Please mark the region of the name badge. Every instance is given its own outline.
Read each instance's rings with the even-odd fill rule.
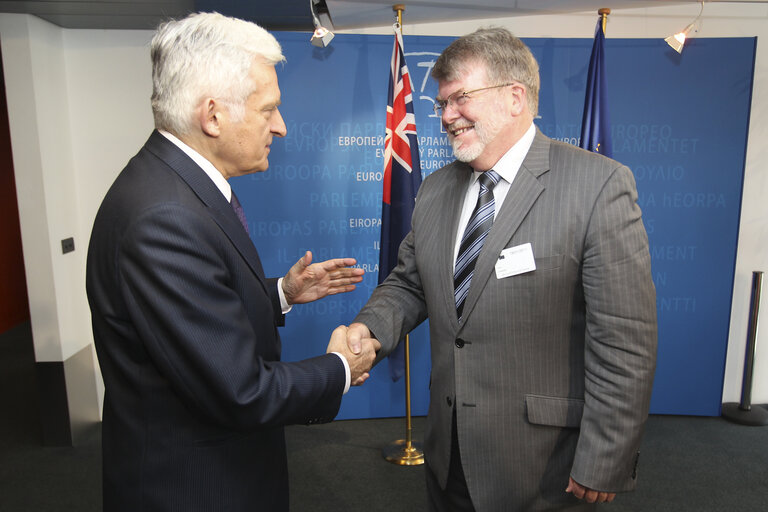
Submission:
[[[500,279],[532,271],[536,269],[534,256],[531,243],[528,243],[505,249],[501,252],[495,268],[497,279]]]

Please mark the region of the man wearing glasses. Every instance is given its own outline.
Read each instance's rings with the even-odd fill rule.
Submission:
[[[411,231],[400,246],[399,263],[350,326],[348,342],[354,352],[359,341],[372,336],[381,342],[380,361],[412,329],[429,317],[432,356],[431,395],[425,439],[427,485],[431,511],[488,511],[589,510],[635,487],[638,450],[649,407],[657,345],[655,291],[651,278],[649,249],[632,172],[616,161],[549,139],[534,126],[539,90],[538,66],[528,47],[505,29],[482,29],[454,41],[438,58],[432,74],[440,85],[436,105],[457,160],[426,178],[416,200]]]

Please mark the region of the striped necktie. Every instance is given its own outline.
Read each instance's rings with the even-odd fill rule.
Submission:
[[[250,234],[249,233],[248,223],[243,209],[237,197],[233,191],[232,191],[230,203],[237,216],[244,228],[246,233]]]
[[[479,178],[480,188],[478,199],[462,238],[454,272],[454,293],[458,319],[461,319],[465,299],[468,294],[471,280],[476,263],[484,242],[493,224],[495,209],[493,187],[502,179],[495,171],[490,170],[481,174]]]

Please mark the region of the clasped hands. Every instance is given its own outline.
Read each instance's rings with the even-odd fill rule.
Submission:
[[[342,354],[346,359],[350,368],[352,386],[358,386],[364,383],[369,377],[369,372],[376,357],[376,352],[382,347],[376,339],[370,337],[370,331],[362,324],[353,324],[349,326],[339,326],[333,332],[327,349],[327,353],[334,352]]]
[[[376,353],[381,347],[379,341],[373,337],[368,327],[361,323],[353,323],[348,327],[340,326],[334,331],[329,348],[331,352],[331,346],[334,342],[334,336],[337,337],[336,343],[343,344],[342,350],[333,350],[344,354],[349,362],[352,374],[351,379],[351,385],[358,386],[364,383],[369,376],[369,371],[376,357]],[[355,373],[352,369],[352,360],[359,364],[360,373]]]

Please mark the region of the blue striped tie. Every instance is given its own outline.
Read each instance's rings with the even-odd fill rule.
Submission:
[[[454,293],[458,319],[461,319],[465,299],[468,294],[471,280],[476,263],[484,242],[493,224],[495,207],[493,188],[502,178],[494,171],[490,170],[481,174],[479,178],[480,188],[478,199],[462,238],[454,272]]]

